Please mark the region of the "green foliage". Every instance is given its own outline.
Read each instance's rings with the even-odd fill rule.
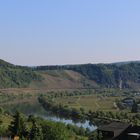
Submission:
[[[0,88],[18,87],[27,87],[30,83],[31,81],[36,80],[41,80],[41,76],[39,75],[35,72],[30,69],[31,68],[26,67],[16,66],[6,62],[2,60],[0,60],[0,81],[1,85],[0,83]]]
[[[12,136],[16,136],[15,135],[22,137],[20,138],[24,137],[24,136],[26,133],[26,129],[23,116],[18,112],[17,111],[13,117],[13,120],[10,125],[9,128],[10,131]]]
[[[13,138],[15,135],[19,136],[21,140],[28,140],[26,139],[33,140],[72,140],[70,139],[74,140],[77,137],[73,130],[68,128],[65,124],[61,123],[58,123],[50,121],[46,121],[40,118],[36,118],[32,115],[31,115],[27,118],[22,116],[19,112],[16,112],[14,116],[13,115],[13,120],[10,125],[9,127],[10,135],[12,135]],[[76,140],[80,140],[80,136],[79,138]]]
[[[131,87],[131,84],[129,83],[138,83],[140,80],[140,74],[139,72],[140,68],[140,64],[138,63],[129,63],[131,64],[126,64],[118,66],[118,65],[113,64],[107,65],[103,64],[95,65],[90,64],[86,65],[76,66],[70,69],[76,70],[75,71],[79,72],[90,79],[95,81],[99,84],[106,87],[118,87],[120,86],[120,82],[122,79],[122,88],[127,88]]]
[[[33,124],[29,135],[30,140],[43,140],[43,136],[41,127],[34,121],[33,120]]]
[[[59,115],[61,117],[70,118],[75,121],[78,120],[85,120],[85,112],[82,111],[84,110],[80,110],[73,108],[69,108],[66,106],[62,106],[64,105],[58,104],[56,103],[51,100],[47,99],[49,98],[39,97],[38,100],[39,102],[46,111],[48,111],[52,112],[56,115]]]
[[[69,140],[72,135],[73,134],[69,131],[68,130],[66,126],[60,123],[46,122],[48,123],[43,123],[42,126],[43,133],[43,137],[47,139],[45,140]]]
[[[101,132],[94,131],[96,132],[92,132],[89,136],[88,139],[91,140],[103,140],[103,136]]]

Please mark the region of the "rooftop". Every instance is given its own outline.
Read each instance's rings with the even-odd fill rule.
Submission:
[[[126,130],[130,125],[131,127],[131,124],[119,122],[114,122],[108,125],[103,126],[98,128],[99,131],[113,132],[114,133],[114,137],[116,137]]]

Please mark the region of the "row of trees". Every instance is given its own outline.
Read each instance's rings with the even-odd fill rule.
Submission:
[[[100,126],[101,122],[106,123],[110,123],[108,122],[115,121],[130,122],[137,125],[140,125],[140,115],[139,113],[135,114],[133,114],[126,112],[121,112],[103,111],[94,111],[85,112],[84,109],[80,108],[81,109],[69,108],[68,106],[64,106],[61,104],[58,105],[58,104],[47,98],[41,97],[38,98],[40,104],[43,106],[46,111],[49,111],[55,114],[55,115],[59,115],[60,117],[69,118],[69,117],[73,120],[75,121],[76,120],[84,121],[86,119],[91,121],[93,125],[95,122],[97,126],[98,121]],[[132,110],[134,113],[137,112],[137,105],[136,103],[132,106]]]
[[[48,99],[43,97],[39,97],[38,99],[39,103],[43,106],[44,109],[53,113],[56,115],[60,116],[58,117],[70,118],[75,121],[79,120],[83,121],[82,120],[84,121],[86,118],[84,110],[82,109],[79,110],[74,108],[69,108],[68,106],[64,106],[60,104],[59,105],[52,101],[53,100],[48,100]]]
[[[10,125],[8,131],[9,129],[9,135],[12,135],[12,137],[17,136],[19,136],[21,140],[56,140],[64,140],[77,139],[82,140],[82,138],[78,138],[74,132],[74,130],[73,132],[70,126],[68,130],[68,128],[65,124],[52,122],[43,120],[44,119],[38,118],[33,117],[35,116],[30,116],[27,118],[22,115],[18,112],[17,111],[13,117],[13,120]]]
[[[60,91],[54,92],[56,91],[47,92],[47,94],[45,95],[43,93],[43,96],[48,96],[46,97],[52,99],[52,98],[65,97],[70,97],[77,96],[88,95],[95,94],[95,91],[90,89],[89,90],[85,90],[81,91],[83,90],[79,91],[81,90],[67,91]]]

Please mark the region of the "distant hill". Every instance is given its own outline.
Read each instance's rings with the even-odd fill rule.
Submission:
[[[45,89],[74,89],[91,88],[98,88],[98,85],[93,81],[87,78],[81,74],[75,71],[71,70],[47,70],[43,71],[38,71],[38,72],[43,78],[43,80],[41,81],[35,81],[31,82],[30,87],[31,88],[37,88],[37,89],[41,88],[42,90]]]
[[[133,62],[125,62],[109,64],[91,64],[75,65],[53,66],[47,66],[29,67],[17,66],[7,62],[0,60],[0,88],[21,88],[25,87],[41,89],[65,89],[86,88],[99,88],[103,87],[110,88],[125,88],[136,89],[140,89],[140,63],[139,61]]]
[[[104,64],[92,64],[74,65],[56,66],[44,66],[36,67],[37,72],[38,71],[45,70],[71,70],[79,73],[85,77],[85,78],[95,82],[98,86],[102,87],[113,88],[131,88],[135,89],[136,88],[140,88],[140,63],[136,62],[129,62],[131,63],[126,62],[128,63],[124,63]]]
[[[16,66],[7,62],[3,60],[0,60],[0,88],[8,88],[15,87],[13,88],[18,87],[28,87],[31,81],[36,81],[41,80],[41,76],[37,74],[37,73],[33,71],[29,68],[26,67]]]
[[[140,63],[140,61],[124,61],[126,62],[121,62],[111,63],[118,66],[120,66],[125,64],[136,63]]]

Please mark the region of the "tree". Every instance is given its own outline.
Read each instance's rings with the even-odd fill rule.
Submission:
[[[131,112],[133,113],[137,113],[138,111],[138,106],[136,102],[134,101],[133,105],[132,106]]]
[[[46,140],[69,140],[72,135],[71,135],[72,133],[68,130],[66,126],[60,123],[47,122],[46,124],[45,121],[42,125],[43,134],[43,138]]]
[[[43,140],[43,136],[41,127],[38,125],[37,124],[34,120],[33,123],[31,130],[29,138],[30,137],[29,139],[32,140]]]
[[[99,132],[98,135],[98,140],[102,140],[103,138],[103,136],[101,132]]]
[[[91,140],[98,140],[98,133],[96,132],[94,132],[90,134],[88,139]]]
[[[90,134],[88,139],[91,140],[102,140],[103,138],[103,136],[101,132],[98,132],[96,131]]]
[[[23,138],[26,134],[26,128],[24,122],[24,120],[20,113],[17,111],[13,117],[13,120],[10,125],[9,128],[11,135],[14,136],[16,135],[20,137],[21,138]]]

